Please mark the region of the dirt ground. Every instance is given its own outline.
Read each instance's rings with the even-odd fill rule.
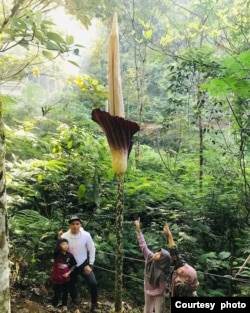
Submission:
[[[51,301],[52,293],[47,290],[44,285],[39,288],[32,288],[28,290],[11,290],[11,313],[44,313],[61,312],[62,308],[56,308],[51,307]],[[114,303],[106,299],[110,297],[107,295],[101,294],[99,295],[98,310],[99,313],[110,313],[114,312]],[[70,304],[70,299],[69,302],[68,309],[67,313],[86,313],[90,312],[90,304],[86,298],[81,300],[78,307],[72,306]],[[124,309],[124,313],[139,311],[140,310],[133,310],[131,306],[127,303],[123,303]]]

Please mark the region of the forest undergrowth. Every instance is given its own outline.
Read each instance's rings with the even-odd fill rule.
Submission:
[[[53,294],[53,289],[47,289],[43,284],[39,288],[35,288],[19,289],[12,288],[11,293],[11,313],[43,313],[62,312],[62,308],[59,303],[58,309],[51,306],[51,301]],[[114,298],[112,294],[103,290],[99,292],[98,313],[114,313]],[[70,304],[70,298],[68,302],[68,313],[85,313],[90,312],[90,300],[88,295],[84,295],[79,302],[79,306],[77,307]],[[140,313],[143,309],[138,307],[134,304],[123,302],[123,312],[126,313],[131,312],[136,313]],[[167,309],[166,313],[170,312]]]

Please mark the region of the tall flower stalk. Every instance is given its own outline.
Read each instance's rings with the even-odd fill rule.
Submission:
[[[114,14],[113,22],[111,32],[109,38],[108,58],[109,104],[109,112],[102,111],[99,109],[94,109],[92,112],[92,119],[101,126],[106,136],[109,146],[111,155],[112,167],[117,177],[117,184],[116,215],[116,243],[115,266],[115,313],[122,313],[123,261],[123,218],[124,196],[124,176],[127,169],[127,165],[130,152],[132,148],[132,137],[140,128],[138,124],[134,122],[125,119],[120,72],[119,41],[117,14]]]

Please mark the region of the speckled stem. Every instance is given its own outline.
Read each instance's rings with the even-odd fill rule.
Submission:
[[[123,209],[124,187],[124,174],[119,174],[121,175],[117,175],[118,189],[116,208],[116,246],[115,269],[115,311],[116,313],[120,313],[122,310],[122,295],[123,279],[122,281],[123,275],[123,220]]]

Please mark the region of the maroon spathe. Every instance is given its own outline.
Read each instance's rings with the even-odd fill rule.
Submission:
[[[128,150],[128,157],[132,147],[132,138],[135,133],[140,130],[139,125],[135,122],[117,116],[113,116],[108,113],[97,108],[92,111],[92,120],[99,124],[105,133],[109,144],[110,148],[118,150]]]

